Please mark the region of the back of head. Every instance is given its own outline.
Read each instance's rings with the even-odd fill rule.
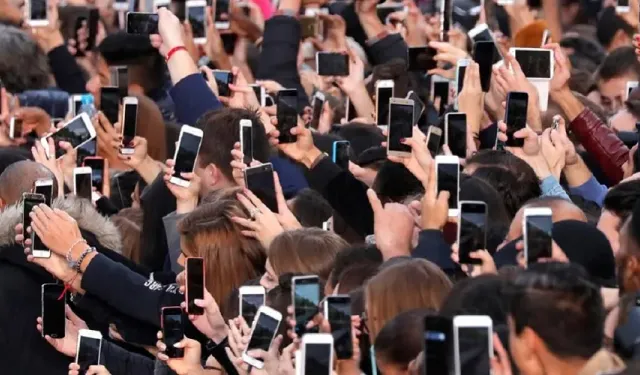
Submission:
[[[422,183],[402,164],[392,162],[387,160],[383,164],[376,176],[373,183],[372,188],[377,194],[383,202],[401,202],[410,196],[423,192],[424,189]]]
[[[565,49],[570,50],[569,55],[587,59],[592,65],[599,66],[605,58],[606,53],[600,44],[593,40],[579,35],[564,36],[560,41],[560,46]],[[571,64],[573,69],[579,69],[582,67]]]
[[[602,347],[605,312],[599,289],[588,281],[588,276],[580,266],[567,263],[538,263],[519,273],[510,284],[509,314],[512,320],[512,332],[517,337],[534,334],[544,342],[546,348],[555,356],[561,359],[588,359]]]
[[[495,165],[483,166],[479,167],[473,172],[473,176],[487,182],[497,191],[503,199],[504,207],[509,217],[513,218],[524,203],[539,196],[541,191],[538,182],[531,180],[529,184],[519,183],[516,175],[508,169]]]
[[[353,122],[339,127],[337,134],[341,137],[350,142],[350,146],[354,152],[355,155],[359,155],[364,151],[371,147],[378,146],[385,140],[385,138],[377,127],[374,127],[369,124],[357,123]]]
[[[111,220],[117,228],[122,238],[122,255],[137,263],[139,263],[141,259],[140,246],[143,210],[139,208],[124,208],[116,215],[111,216]]]
[[[47,56],[37,44],[33,38],[24,31],[18,28],[5,25],[0,23],[0,79],[5,86],[8,92],[19,93],[28,90],[35,90],[44,89],[50,86],[51,82],[50,77],[51,72],[49,66]]]
[[[408,92],[410,85],[410,81],[406,66],[406,61],[403,59],[397,58],[391,60],[388,62],[375,66],[372,73],[372,78],[367,87],[370,94],[375,94],[375,83],[379,80],[394,80],[394,97],[405,98]]]
[[[525,205],[526,208],[551,208],[554,222],[565,220],[578,220],[584,222],[588,221],[584,212],[579,207],[572,202],[560,197],[554,196],[542,196],[529,201]]]
[[[640,198],[640,180],[633,180],[621,183],[610,189],[604,199],[603,204],[603,208],[619,217],[622,222],[626,221],[632,211],[635,204]]]
[[[631,37],[635,32],[634,28],[630,25],[621,17],[617,13],[615,7],[611,6],[605,8],[600,15],[597,25],[597,37],[600,44],[606,48],[609,48],[615,38],[617,33],[621,32]]]
[[[167,146],[165,124],[162,115],[156,103],[146,96],[140,95],[135,95],[138,99],[138,111],[136,132],[138,136],[143,137],[147,140],[147,150],[148,154],[152,159],[161,161],[167,159]]]
[[[504,194],[501,190],[500,192],[489,183],[482,179],[475,176],[470,176],[462,175],[460,183],[460,201],[479,201],[487,203],[488,213],[488,219],[492,225],[501,225],[508,226],[511,219],[511,216],[505,207]]]
[[[375,245],[356,245],[347,248],[337,254],[332,270],[331,276],[328,281],[332,289],[336,287],[343,273],[349,268],[356,265],[367,264],[371,264],[377,267],[383,262],[382,254]]]
[[[620,47],[610,52],[603,61],[597,72],[597,76],[599,80],[607,81],[615,78],[622,77],[628,74],[632,74],[637,77],[640,76],[640,63],[637,59],[634,48],[630,46],[628,47]]]
[[[444,301],[440,310],[440,315],[452,318],[458,315],[487,315],[491,317],[494,325],[503,324],[507,324],[508,303],[506,283],[502,277],[495,275],[482,275],[477,277],[465,279],[456,283]]]
[[[313,227],[322,228],[322,224],[330,218],[333,212],[331,205],[323,198],[321,194],[314,190],[309,188],[304,188],[298,192],[294,198],[289,203],[291,210],[294,215],[303,227]]]
[[[28,160],[24,160],[15,163],[7,167],[0,175],[0,205],[11,205],[16,203],[21,200],[22,194],[31,192],[37,179],[51,179],[54,181],[53,186],[53,192],[52,197],[57,197],[58,192],[57,189],[58,185],[55,177],[51,171],[41,164]]]

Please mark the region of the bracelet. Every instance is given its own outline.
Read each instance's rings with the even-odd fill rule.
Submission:
[[[82,238],[78,240],[71,245],[68,250],[65,257],[67,261],[69,264],[73,263],[73,261],[71,255],[72,249],[78,244],[84,242],[85,244],[87,243],[85,239],[83,238]]]
[[[177,52],[181,50],[187,51],[186,47],[184,46],[176,46],[169,50],[166,57],[166,61],[169,61],[172,56]]]
[[[81,272],[81,265],[87,255],[96,250],[95,249],[94,247],[87,247],[80,256],[77,261],[74,265],[74,269],[79,273]]]

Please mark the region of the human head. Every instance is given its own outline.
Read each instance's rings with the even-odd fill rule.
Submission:
[[[405,98],[409,90],[409,81],[410,81],[406,66],[406,61],[403,59],[397,58],[391,60],[388,62],[375,66],[371,75],[371,79],[367,87],[368,91],[372,97],[375,95],[375,83],[379,80],[394,80],[394,96]]]
[[[503,192],[498,190],[488,182],[475,176],[469,176],[462,174],[460,180],[460,201],[477,201],[486,202],[488,209],[488,219],[493,226],[500,225],[508,226],[511,218],[504,204],[505,198]]]
[[[53,179],[53,188],[52,197],[57,197],[58,193],[58,186],[57,181],[54,175],[48,168],[41,164],[28,160],[23,160],[15,163],[7,167],[0,175],[0,208],[17,203],[22,199],[22,194],[32,192],[35,185],[36,180],[41,179]]]
[[[601,45],[594,40],[577,34],[564,36],[559,43],[564,53],[571,58],[575,56],[579,58],[577,60],[578,64],[572,64],[572,69],[588,69],[593,67],[594,69],[602,63],[606,55],[606,51],[604,51]],[[580,61],[587,60],[582,63],[586,65],[580,65]]]
[[[633,89],[629,95],[628,99],[625,101],[623,106],[610,118],[609,123],[610,127],[619,132],[627,131],[628,132],[636,132],[636,124],[640,119],[640,89]]]
[[[512,241],[522,236],[522,225],[524,217],[524,212],[526,208],[550,208],[552,211],[552,219],[553,223],[565,220],[578,220],[583,222],[587,222],[587,218],[580,208],[571,202],[559,197],[546,196],[537,198],[526,203],[516,214],[516,215],[512,221],[506,239],[508,241]]]
[[[626,293],[634,293],[640,291],[640,202],[636,202],[632,211],[625,220],[620,231],[619,241],[620,245],[616,260],[617,264],[618,286],[621,294]]]
[[[138,110],[136,132],[137,135],[147,140],[147,154],[154,160],[167,160],[167,146],[165,124],[160,110],[155,102],[145,95],[134,95],[138,100]]]
[[[309,274],[318,276],[321,281],[326,281],[331,271],[335,258],[339,252],[348,247],[348,243],[334,233],[317,228],[304,228],[295,230],[283,232],[273,239],[267,252],[266,272],[262,277],[260,283],[265,289],[270,290],[277,284],[279,276],[288,273]]]
[[[309,188],[305,188],[297,192],[295,197],[288,202],[289,207],[294,215],[303,227],[315,227],[322,228],[322,224],[330,218],[333,212],[331,205],[327,202],[321,194],[314,190]]]
[[[626,22],[623,18],[618,15],[614,6],[609,6],[602,11],[598,20],[596,34],[599,42],[609,52],[623,46],[627,46],[631,44],[632,38],[635,31],[633,27]]]
[[[186,257],[203,257],[205,265],[206,285],[207,289],[218,303],[225,301],[227,296],[236,288],[240,287],[244,282],[258,277],[264,270],[266,254],[260,242],[252,238],[247,237],[242,234],[243,227],[231,220],[231,217],[250,218],[242,204],[236,199],[220,199],[214,202],[202,204],[178,222],[178,228],[181,238],[181,249],[182,253],[177,262],[184,267]]]
[[[35,90],[44,89],[50,86],[52,82],[50,76],[51,72],[49,66],[47,56],[30,35],[18,28],[12,26],[8,26],[0,23],[0,78],[9,93],[20,93],[27,90]]]
[[[378,274],[368,280],[365,286],[365,301],[367,317],[367,325],[370,337],[374,340],[384,325],[395,316],[404,311],[421,308],[438,310],[449,291],[451,287],[451,282],[440,268],[434,264],[423,259],[413,259],[409,258],[383,267]]]
[[[566,365],[574,364],[577,372],[584,366],[585,362],[602,347],[605,312],[599,288],[589,282],[586,273],[578,266],[568,263],[544,263],[532,265],[526,270],[520,272],[510,284],[509,312],[510,350],[511,355],[522,374],[558,372],[552,368],[548,368],[549,364],[560,362]]]
[[[111,216],[111,220],[118,230],[122,238],[122,255],[137,263],[141,261],[140,243],[141,239],[142,218],[143,212],[141,208],[124,208],[116,215]]]
[[[631,180],[617,185],[609,190],[603,201],[603,208],[602,213],[598,221],[597,228],[604,233],[611,245],[613,252],[617,256],[620,246],[620,229],[630,215],[636,203],[640,197],[640,180]]]
[[[330,276],[327,283],[328,288],[332,291],[338,286],[338,283],[343,273],[352,266],[363,264],[371,264],[377,267],[383,262],[382,252],[374,245],[355,245],[349,247],[338,253],[335,259]]]
[[[630,46],[617,48],[609,53],[600,66],[596,74],[596,81],[601,98],[601,105],[608,114],[612,114],[618,111],[622,107],[625,96],[626,84],[629,81],[638,81],[640,76],[640,63],[637,59],[634,48]]]
[[[377,174],[371,187],[383,202],[401,202],[410,196],[423,192],[424,190],[422,183],[402,164],[396,163],[389,161],[385,161]]]

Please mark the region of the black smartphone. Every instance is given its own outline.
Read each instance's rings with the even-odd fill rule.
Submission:
[[[117,87],[119,88],[120,94],[119,100],[128,95],[129,78],[128,71],[128,66],[115,66],[117,81]]]
[[[261,165],[244,169],[244,175],[246,188],[253,192],[273,213],[278,213],[278,207],[275,190],[275,186],[273,172],[273,168],[271,163],[266,163]]]
[[[423,114],[424,113],[425,105],[423,101],[420,98],[414,91],[410,91],[407,96],[407,99],[413,100],[414,104],[414,109],[413,124],[415,124],[419,125]]]
[[[316,55],[316,66],[318,75],[323,76],[349,76],[349,57],[346,53],[323,52],[318,52]]]
[[[204,285],[205,281],[204,258],[190,257],[186,261],[186,293],[187,313],[190,315],[201,315],[204,313],[204,309],[196,305],[194,301],[196,299],[204,300]]]
[[[41,306],[42,328],[42,335],[43,337],[47,335],[53,338],[59,339],[65,337],[65,333],[66,319],[65,314],[66,296],[64,284],[48,283],[41,285]]]
[[[482,250],[486,249],[487,215],[487,206],[484,202],[474,201],[462,201],[460,204],[460,220],[458,226],[459,264],[481,264],[480,259],[472,259],[469,254],[478,250]]]
[[[319,125],[320,116],[321,117],[325,101],[325,96],[322,92],[318,91],[315,95],[313,99],[313,108],[312,119],[310,124],[310,128],[317,129]]]
[[[51,206],[53,199],[53,179],[39,179],[35,181],[34,194],[42,194],[45,198],[45,204]]]
[[[467,65],[461,65],[457,66],[457,94],[459,94],[463,88],[465,74],[466,72]]]
[[[346,141],[334,141],[332,149],[332,161],[337,165],[343,169],[348,170],[349,163],[350,159],[349,157],[350,147],[350,142]]]
[[[436,156],[437,192],[448,191],[449,195],[448,203],[449,207],[449,216],[457,216],[458,204],[459,181],[460,177],[460,167],[458,158],[454,156]],[[456,158],[455,163],[452,158]]]
[[[244,156],[243,161],[248,167],[253,160],[253,133],[252,120],[242,119],[240,122],[240,137],[241,149]]]
[[[427,139],[427,147],[430,152],[431,156],[434,157],[439,153],[441,144],[442,136],[442,130],[435,126],[429,126],[428,130]]]
[[[297,276],[292,278],[292,297],[294,308],[294,316],[296,323],[295,330],[299,337],[302,337],[306,330],[306,324],[319,312],[318,307],[320,300],[320,289],[319,278],[314,275],[310,276]]]
[[[120,95],[120,88],[116,86],[106,86],[101,88],[100,101],[100,108],[101,110],[112,125],[119,121],[119,107],[121,98]]]
[[[179,306],[174,307],[165,307],[161,309],[161,320],[163,335],[163,341],[166,346],[165,354],[170,358],[180,358],[184,356],[184,349],[180,348],[175,348],[174,345],[184,339],[183,315],[182,310]]]
[[[437,63],[434,58],[437,53],[436,49],[427,46],[423,46],[419,47],[408,47],[408,55],[407,59],[408,63],[408,71],[419,71],[425,73],[429,70],[433,69],[437,67]]]
[[[29,215],[33,209],[33,208],[42,203],[46,203],[44,195],[40,194],[25,193],[22,195],[23,203],[23,227],[25,231],[27,227],[31,226],[31,218]],[[42,242],[38,236],[32,231],[31,239],[33,240],[31,247],[33,256],[46,258],[50,257],[50,252]]]
[[[387,150],[391,155],[393,152],[406,154],[411,152],[411,146],[402,143],[402,140],[412,138],[413,131],[414,105],[412,100],[392,98],[390,102],[390,118],[388,132]]]
[[[296,89],[285,89],[279,91],[277,94],[277,117],[279,134],[279,143],[292,143],[296,142],[297,138],[295,135],[291,134],[291,130],[297,126],[298,114],[297,110],[298,106],[298,94]]]
[[[396,4],[390,3],[384,3],[386,4],[381,4],[376,7],[376,10],[378,17],[384,25],[386,22],[388,17],[393,13],[402,11],[404,9],[404,5],[400,3]]]
[[[441,34],[440,32],[441,41],[446,42],[449,40],[448,34],[449,30],[450,32],[451,24],[452,0],[442,0],[442,7],[440,15],[441,19]]]
[[[213,75],[215,80],[218,87],[219,93],[220,96],[227,97],[231,95],[231,91],[228,85],[233,83],[233,75],[230,71],[220,70],[213,70]]]
[[[91,185],[95,187],[100,193],[104,194],[103,188],[104,184],[105,160],[101,157],[86,157],[83,162],[83,166],[91,168]]]
[[[525,257],[528,264],[536,263],[539,258],[552,258],[552,240],[553,220],[551,210],[547,208],[531,208],[524,211],[524,231]]]
[[[445,119],[445,141],[453,154],[463,159],[466,159],[467,139],[467,118],[466,113],[447,113]]]
[[[449,103],[449,91],[450,83],[447,79],[447,81],[437,81],[433,82],[433,91],[434,103],[436,98],[440,97],[440,107],[439,116],[443,115]]]
[[[451,373],[452,364],[451,359],[452,357],[453,327],[451,319],[441,316],[426,316],[424,319],[424,359],[426,374],[447,374]]]
[[[127,27],[126,26],[127,33],[132,34],[149,35],[154,34],[158,34],[158,23],[159,21],[158,14],[152,13],[133,12],[129,12],[126,17]]]
[[[493,42],[476,42],[473,47],[473,58],[475,62],[479,64],[479,71],[482,89],[484,92],[488,92],[490,87],[492,73],[492,69],[494,57],[494,46]]]
[[[524,143],[524,139],[514,137],[514,133],[526,127],[528,107],[528,94],[525,92],[509,92],[507,96],[506,104],[505,123],[507,127],[506,133],[507,137],[506,145],[512,147],[523,147]]]
[[[347,295],[336,295],[332,296],[328,296],[325,301],[325,307],[324,312],[325,316],[329,321],[332,335],[334,339],[334,349],[336,353],[337,359],[350,359],[353,355],[352,333],[351,314],[351,298]]]
[[[634,168],[633,173],[635,173],[640,172],[640,152],[636,151],[634,155]],[[635,128],[636,126],[637,139],[637,143],[640,144],[640,122],[637,122]]]

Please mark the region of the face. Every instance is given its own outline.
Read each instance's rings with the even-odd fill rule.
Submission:
[[[610,243],[615,256],[617,257],[620,249],[620,230],[621,222],[620,218],[613,213],[605,209],[604,208],[597,224],[597,228],[602,232],[603,232]]]
[[[610,118],[610,125],[614,130],[619,132],[622,131],[628,132],[636,130],[635,125],[638,119],[634,116],[623,106],[615,115]]]
[[[513,321],[511,317],[508,318],[509,332],[509,350],[512,359],[515,363],[518,368],[522,369],[521,365],[525,363],[525,358],[529,356],[529,349],[523,339],[517,335],[516,335]]]
[[[268,258],[265,265],[265,272],[260,280],[260,285],[264,287],[268,291],[273,289],[278,286],[279,281],[278,277],[275,273]]]
[[[603,108],[608,114],[612,114],[618,111],[623,105],[625,96],[626,84],[629,81],[634,81],[638,78],[633,74],[625,74],[625,75],[607,80],[598,80],[598,91],[599,91]]]

